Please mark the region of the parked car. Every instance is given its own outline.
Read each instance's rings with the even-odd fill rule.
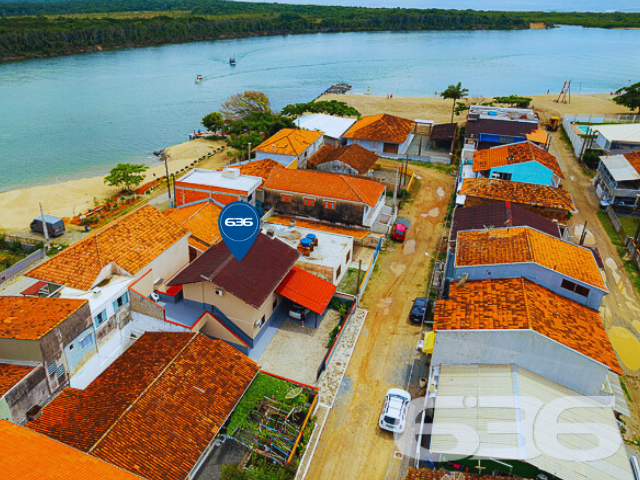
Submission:
[[[414,301],[409,317],[411,321],[422,323],[426,315],[430,303],[428,299],[423,297],[417,297]]]
[[[62,219],[48,215],[44,215],[44,221],[47,226],[47,232],[50,237],[56,237],[61,235],[65,233],[66,229],[65,228],[64,222]],[[30,226],[31,232],[37,233],[44,234],[44,230],[41,217],[37,217],[31,222]]]
[[[408,409],[411,399],[411,395],[407,391],[396,388],[390,388],[385,396],[385,400],[379,420],[379,427],[385,430],[398,433],[402,433],[405,428]]]
[[[310,310],[298,304],[294,303],[293,303],[291,307],[290,306],[289,315],[290,317],[295,319],[300,320],[302,319],[302,315],[308,316],[310,312]]]
[[[391,238],[399,242],[403,242],[405,238],[407,230],[407,226],[401,223],[396,223],[393,228],[391,235]]]

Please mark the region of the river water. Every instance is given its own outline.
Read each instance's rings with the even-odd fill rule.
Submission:
[[[640,78],[640,30],[611,30],[564,27],[550,30],[458,32],[399,32],[319,34],[245,39],[160,46],[2,64],[0,70],[0,190],[102,174],[119,161],[157,162],[148,158],[154,150],[186,140],[204,114],[217,109],[230,94],[249,89],[267,92],[275,109],[290,103],[312,100],[331,84],[343,81],[353,84],[355,92],[412,96],[429,96],[460,80],[473,97],[503,94],[543,94],[549,89],[557,92],[565,79],[573,78],[573,93],[609,92]],[[234,54],[239,62],[236,68],[228,66],[228,56]],[[207,78],[201,85],[194,82],[197,73]]]

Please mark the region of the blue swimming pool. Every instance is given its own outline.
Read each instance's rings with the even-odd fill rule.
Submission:
[[[589,133],[589,129],[592,128],[591,133],[593,133],[593,127],[586,125],[579,125],[575,127],[583,134],[586,135]]]

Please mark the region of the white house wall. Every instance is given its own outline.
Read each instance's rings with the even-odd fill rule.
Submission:
[[[531,330],[437,330],[432,366],[445,365],[484,364],[491,365],[514,364],[587,396],[599,395],[609,369],[605,366],[573,350]]]
[[[595,310],[599,309],[605,293],[591,285],[584,283],[555,271],[546,268],[534,263],[514,263],[510,264],[485,265],[469,266],[455,266],[454,280],[462,279],[467,273],[469,280],[517,278],[523,277],[540,285],[558,294],[587,306]],[[589,289],[590,293],[587,298],[565,289],[561,288],[561,283],[563,279],[569,280]]]

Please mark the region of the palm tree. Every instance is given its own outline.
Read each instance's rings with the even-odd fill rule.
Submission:
[[[450,85],[441,93],[441,97],[445,99],[453,99],[453,104],[451,118],[451,123],[453,123],[454,114],[456,105],[456,101],[465,97],[468,95],[468,89],[462,87],[461,82],[458,82],[457,85]]]

